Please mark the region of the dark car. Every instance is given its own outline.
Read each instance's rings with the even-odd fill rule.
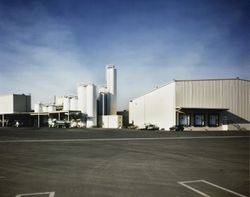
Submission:
[[[146,130],[159,130],[159,127],[153,124],[149,124],[145,125]]]
[[[181,125],[176,125],[174,126],[169,128],[171,132],[172,131],[184,131],[184,127]]]

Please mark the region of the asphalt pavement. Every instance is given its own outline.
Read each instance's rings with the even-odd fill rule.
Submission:
[[[65,197],[106,196],[119,197],[140,196],[144,197],[177,196],[181,197],[218,196],[249,196],[249,132],[245,131],[227,132],[177,132],[155,131],[118,130],[106,129],[51,129],[45,128],[41,129],[25,128],[0,128],[0,197],[23,197],[27,196],[44,197]]]

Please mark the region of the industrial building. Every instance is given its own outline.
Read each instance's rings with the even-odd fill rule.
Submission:
[[[65,125],[65,123],[72,127],[85,127],[89,128],[93,127],[114,128],[122,128],[122,116],[117,114],[117,71],[114,65],[108,65],[106,68],[106,84],[97,86],[93,83],[79,84],[77,88],[77,95],[61,96],[55,96],[54,101],[48,104],[42,103],[41,102],[34,104],[34,111],[31,110],[31,95],[20,95],[14,94],[12,95],[0,96],[0,113],[1,117],[0,124],[2,126],[12,126],[16,121],[21,122],[26,126],[49,126],[53,127],[57,124]]]
[[[106,84],[97,86],[93,83],[79,84],[77,88],[77,96],[55,96],[54,101],[50,104],[44,104],[40,103],[36,104],[35,103],[33,116],[37,116],[37,121],[39,115],[39,122],[47,123],[51,120],[65,120],[69,122],[73,125],[82,125],[79,127],[85,127],[89,128],[93,127],[114,128],[122,128],[122,116],[117,115],[117,71],[114,65],[107,65],[106,68]]]
[[[129,102],[129,123],[142,128],[146,124],[153,124],[159,127],[159,128],[167,130],[174,125],[183,125],[186,131],[187,130],[250,130],[250,81],[237,78],[235,79],[187,80],[175,80],[167,84],[157,88],[149,92],[144,95],[134,99]]]
[[[10,95],[6,95],[0,96],[0,115],[1,119],[0,120],[0,124],[2,127],[7,126],[12,126],[18,120],[27,125],[31,124],[30,114],[31,108],[31,95],[17,94],[12,94]]]

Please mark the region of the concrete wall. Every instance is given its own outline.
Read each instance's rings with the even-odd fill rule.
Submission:
[[[168,129],[175,124],[175,88],[175,83],[171,83],[167,85],[166,85],[148,93],[141,97],[137,98],[133,100],[129,103],[129,122],[134,124],[135,125],[140,127],[147,123],[154,124],[160,127],[161,128]]]
[[[0,96],[0,113],[13,113],[14,111],[13,99],[13,95],[3,95],[5,96]]]

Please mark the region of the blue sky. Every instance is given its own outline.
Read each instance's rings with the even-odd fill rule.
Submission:
[[[17,93],[31,93],[33,102],[49,102],[53,100],[53,95],[59,95],[76,94],[76,87],[79,82],[92,82],[96,84],[105,84],[105,65],[110,64],[115,64],[118,70],[118,106],[120,110],[126,109],[130,99],[141,95],[157,86],[168,82],[174,79],[228,78],[241,77],[239,78],[250,79],[250,2],[245,0],[185,0],[181,1],[155,0],[120,1],[116,0],[49,0],[0,0],[0,94]]]

